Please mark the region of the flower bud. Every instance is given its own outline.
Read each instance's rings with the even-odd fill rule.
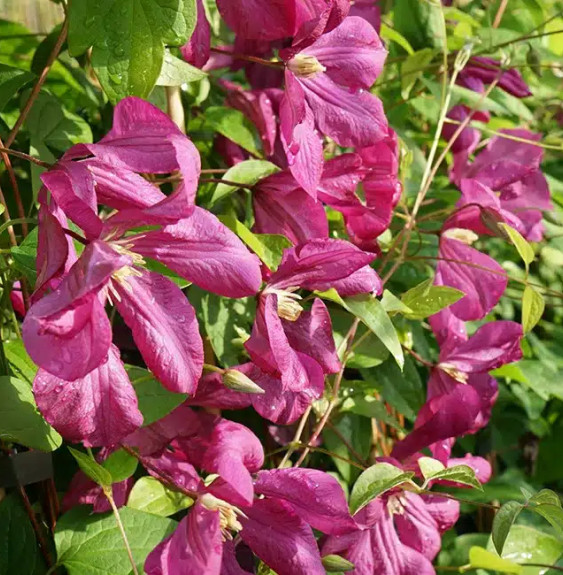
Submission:
[[[354,564],[349,561],[338,555],[327,555],[322,558],[322,563],[327,573],[340,572],[346,572],[350,571],[354,569]]]
[[[227,369],[223,375],[223,382],[226,387],[234,391],[253,394],[264,394],[264,390],[253,381],[240,371],[233,369]]]
[[[303,54],[298,54],[288,62],[287,66],[290,71],[298,77],[305,78],[310,78],[321,72],[325,72],[326,68],[318,61],[316,57]]]
[[[478,239],[478,235],[472,231],[467,229],[459,228],[451,228],[442,233],[443,236],[449,239],[454,239],[463,243],[467,245],[471,245]]]

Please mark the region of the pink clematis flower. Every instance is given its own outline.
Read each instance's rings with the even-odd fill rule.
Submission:
[[[434,456],[442,460],[447,459],[455,437],[476,432],[487,424],[498,392],[498,383],[487,372],[522,358],[520,344],[523,334],[521,325],[510,321],[497,321],[485,324],[476,331],[474,335],[468,339],[464,327],[448,309],[431,318],[431,324],[441,348],[439,362],[432,371],[428,385],[427,403],[418,414],[414,430],[403,440],[395,444],[393,455],[399,459],[403,459],[429,445]]]
[[[145,268],[145,257],[160,261],[187,279],[211,291],[232,297],[241,297],[257,292],[261,281],[259,263],[238,238],[209,213],[192,205],[199,169],[199,156],[188,138],[179,136],[171,121],[149,104],[133,98],[118,105],[113,129],[102,141],[89,147],[96,156],[95,160],[73,161],[67,159],[43,176],[44,182],[67,215],[84,230],[87,244],[82,254],[53,292],[36,302],[29,311],[23,326],[24,341],[31,356],[40,367],[34,387],[38,404],[47,419],[69,439],[105,446],[130,433],[142,422],[133,389],[120,361],[118,349],[111,346],[111,327],[104,310],[106,299],[113,302],[130,328],[147,365],[168,390],[193,393],[201,374],[203,351],[194,310],[180,289],[168,279]],[[169,198],[134,172],[140,171],[163,173],[179,167],[188,177]],[[104,220],[97,215],[97,201],[115,208],[117,212]],[[161,229],[128,235],[129,230],[144,226],[155,226]],[[61,224],[50,216],[54,236],[59,242]],[[150,126],[143,147],[138,144],[147,122]],[[74,156],[85,151],[81,147],[68,155]],[[48,247],[38,254],[50,253]]]
[[[235,557],[235,545],[232,541],[232,533],[238,533],[242,542],[267,565],[281,575],[323,575],[324,571],[312,527],[328,534],[346,533],[354,529],[355,525],[350,515],[342,489],[336,480],[322,471],[310,469],[281,469],[258,472],[254,490],[263,498],[253,500],[252,505],[236,507],[228,501],[204,494],[181,522],[174,534],[160,544],[147,558],[145,569],[148,575],[171,575],[179,572],[196,575],[217,575],[221,573],[245,573]]]
[[[381,8],[378,0],[351,0],[350,16],[358,16],[363,18],[369,22],[379,34],[381,23]]]
[[[454,165],[453,179],[459,187],[464,179],[475,180],[497,195],[499,207],[505,216],[509,213],[521,223],[521,231],[525,237],[531,241],[540,241],[543,236],[542,211],[553,210],[548,184],[540,168],[544,149],[534,145],[512,140],[502,136],[495,136],[475,159],[473,163],[459,162]],[[504,130],[503,134],[534,142],[540,139],[542,135],[523,130]],[[487,204],[492,202],[488,199]],[[512,225],[511,221],[506,222]]]
[[[206,14],[203,0],[197,0],[196,6],[197,12],[197,18],[195,30],[187,43],[180,48],[183,58],[189,63],[199,68],[203,68],[208,61],[210,56],[211,30]]]
[[[313,142],[319,137],[313,132],[316,125],[321,133],[329,136],[342,146],[370,146],[387,136],[387,123],[380,100],[368,91],[381,71],[387,53],[377,34],[367,21],[358,17],[348,17],[338,27],[311,43],[307,42],[302,46],[295,42],[292,48],[282,50],[280,54],[286,64],[285,79],[285,94],[280,110],[282,138],[291,155],[306,154],[310,165],[306,172],[294,173],[297,180],[307,192],[314,196],[321,173],[322,161]]]

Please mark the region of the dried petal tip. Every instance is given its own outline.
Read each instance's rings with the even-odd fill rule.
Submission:
[[[223,375],[223,382],[226,387],[230,389],[238,392],[254,394],[265,394],[264,390],[253,381],[240,371],[232,369],[227,369]]]
[[[297,77],[306,78],[311,78],[317,74],[326,71],[326,68],[320,63],[316,57],[304,54],[298,54],[290,60],[287,64],[288,69]]]
[[[294,322],[298,320],[303,310],[303,309],[297,300],[301,298],[296,294],[281,292],[277,292],[277,312],[279,317],[288,321]]]
[[[457,368],[455,365],[447,363],[441,363],[436,367],[446,373],[455,380],[466,385],[468,381],[468,373],[466,373]]]

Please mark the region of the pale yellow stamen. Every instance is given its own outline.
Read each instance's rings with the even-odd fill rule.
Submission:
[[[478,240],[478,235],[472,231],[467,229],[459,228],[451,228],[442,233],[442,235],[447,238],[457,240],[467,245],[471,245]]]
[[[451,377],[457,381],[461,383],[466,384],[468,380],[468,374],[461,371],[452,364],[444,363],[440,363],[437,367],[446,373]]]
[[[406,497],[402,494],[397,494],[399,495],[394,495],[390,496],[387,502],[387,507],[388,511],[391,516],[395,514],[402,515],[405,513],[405,509],[407,505]]]
[[[307,79],[327,70],[316,58],[316,57],[304,54],[298,54],[288,62],[287,66],[290,71],[298,77]]]
[[[209,511],[218,511],[220,516],[220,527],[224,539],[232,539],[232,532],[238,532],[242,530],[242,526],[238,519],[238,515],[245,517],[244,513],[236,507],[208,493],[206,493],[199,498],[199,500]]]

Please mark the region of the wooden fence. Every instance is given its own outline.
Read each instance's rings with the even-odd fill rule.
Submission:
[[[33,32],[48,32],[58,23],[62,21],[63,17],[62,7],[48,0],[0,0],[0,19],[14,21],[23,24]]]

